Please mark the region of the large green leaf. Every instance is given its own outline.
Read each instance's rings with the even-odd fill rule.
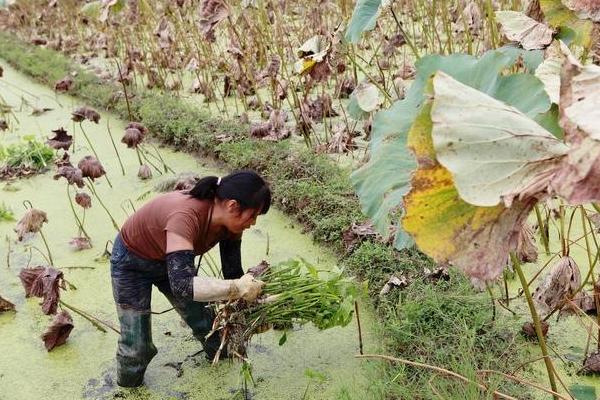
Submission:
[[[438,162],[451,172],[456,187],[462,199],[471,204],[479,206],[494,206],[519,193],[524,188],[540,184],[540,175],[549,178],[547,172],[555,166],[567,152],[568,147],[530,118],[540,112],[540,103],[535,101],[535,96],[523,96],[534,100],[527,105],[529,116],[502,102],[457,81],[443,72],[438,72],[433,80],[435,98],[431,112],[433,144]],[[546,95],[539,80],[531,75],[514,75],[501,79],[497,92],[504,101],[518,88],[521,93],[537,92],[538,98]],[[508,88],[501,84],[510,82]]]
[[[348,27],[345,36],[347,42],[356,43],[360,40],[361,33],[374,29],[380,10],[381,0],[358,0],[354,10]]]
[[[433,55],[421,58],[416,64],[417,74],[404,99],[395,103],[388,109],[376,113],[374,118],[369,161],[350,176],[360,200],[363,212],[368,216],[383,235],[387,235],[394,213],[401,205],[402,198],[410,189],[410,177],[416,166],[415,158],[407,148],[407,134],[421,107],[424,87],[429,77],[439,70],[443,71],[462,82],[485,93],[497,95],[505,102],[524,112],[534,109],[538,112],[545,112],[551,106],[548,98],[543,92],[543,86],[539,82],[539,88],[535,89],[531,96],[523,96],[517,85],[519,78],[510,77],[504,78],[500,75],[505,69],[513,65],[519,56],[536,54],[540,52],[527,52],[513,48],[504,48],[488,52],[480,58],[459,54],[447,56]],[[409,236],[401,229],[397,229],[396,247],[401,248],[410,243]]]

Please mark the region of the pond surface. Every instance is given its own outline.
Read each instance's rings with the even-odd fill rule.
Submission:
[[[0,295],[15,303],[17,311],[0,314],[0,400],[112,398],[137,399],[230,399],[241,386],[239,362],[222,362],[213,368],[198,351],[202,348],[174,311],[153,316],[153,338],[159,352],[149,366],[145,376],[146,387],[125,390],[115,387],[115,353],[118,336],[113,332],[102,333],[81,317],[71,312],[75,326],[66,344],[47,353],[40,338],[52,318],[42,314],[38,298],[26,299],[18,275],[22,267],[44,264],[43,258],[35,248],[45,251],[39,234],[18,244],[13,229],[15,222],[0,222]],[[310,326],[295,327],[282,347],[277,344],[282,332],[269,331],[254,338],[249,351],[256,386],[250,389],[252,399],[360,399],[376,397],[368,388],[370,377],[377,371],[353,356],[359,351],[357,326],[354,320],[349,326],[321,332]],[[51,248],[55,266],[62,269],[67,280],[78,288],[61,293],[64,301],[118,327],[110,283],[109,262],[102,256],[106,242],[114,238],[116,231],[96,199],[92,199],[93,207],[86,213],[85,226],[93,241],[94,248],[77,252],[69,248],[68,241],[77,235],[77,227],[67,199],[66,180],[52,180],[54,167],[44,174],[7,184],[0,181],[0,202],[10,207],[18,220],[24,213],[23,201],[28,200],[36,207],[47,212],[49,221],[43,229]],[[0,145],[18,142],[23,135],[33,135],[42,140],[51,135],[51,130],[63,127],[71,134],[75,133],[75,151],[70,160],[75,164],[85,155],[91,154],[79,126],[71,121],[71,112],[82,104],[75,99],[64,95],[57,96],[48,88],[35,84],[0,60],[5,75],[0,80],[0,94],[13,108],[19,123],[11,130],[0,134]],[[168,175],[159,175],[155,170],[153,179],[144,182],[137,178],[138,162],[135,152],[119,142],[126,123],[107,113],[102,113],[99,125],[86,121],[82,124],[98,153],[113,186],[109,187],[105,179],[97,180],[97,191],[118,223],[122,224],[133,211],[154,195],[153,186]],[[299,255],[324,268],[335,268],[335,259],[332,254],[315,245],[308,236],[302,234],[300,227],[276,210],[272,210],[243,235],[242,258],[246,269],[265,259],[273,264]],[[192,171],[199,174],[226,174],[215,169],[209,161],[197,159],[188,154],[161,147],[160,153],[168,165],[177,172]],[[366,309],[361,312],[365,350],[373,351],[379,347],[370,312]],[[108,120],[126,171],[123,177],[107,133]],[[165,298],[155,289],[152,306],[153,311],[162,311],[171,307]],[[53,109],[39,116],[31,116],[32,107]],[[218,251],[216,247],[207,258],[219,262]],[[322,375],[323,379],[308,376]]]

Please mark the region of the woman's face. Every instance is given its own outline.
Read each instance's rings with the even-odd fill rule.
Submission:
[[[243,210],[240,210],[238,205],[236,208],[232,210],[228,215],[228,219],[227,228],[230,232],[235,233],[241,233],[255,224],[260,210],[251,208]]]

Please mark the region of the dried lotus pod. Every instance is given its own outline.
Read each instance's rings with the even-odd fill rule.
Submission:
[[[73,82],[72,78],[69,76],[67,76],[62,79],[56,82],[55,85],[55,90],[59,92],[66,92],[70,90],[72,88]]]
[[[99,160],[92,156],[86,156],[78,162],[78,167],[82,173],[82,177],[87,177],[93,180],[102,176],[106,173],[102,165]]]
[[[99,113],[93,109],[89,107],[80,107],[76,109],[76,110],[72,112],[72,120],[76,122],[81,122],[86,119],[92,122],[99,123],[100,117],[101,117]]]
[[[143,180],[149,179],[152,178],[152,174],[151,170],[148,165],[144,164],[140,166],[138,173],[138,177]]]
[[[18,240],[21,241],[26,233],[36,233],[40,231],[42,227],[43,223],[48,222],[47,215],[45,212],[34,208],[29,208],[21,219],[16,225],[14,230],[18,235]]]
[[[86,209],[91,208],[91,198],[87,193],[83,192],[77,192],[75,196],[75,202],[83,208]]]
[[[144,136],[148,133],[148,129],[141,123],[137,122],[129,122],[127,126],[126,125],[126,129],[133,128],[139,130]]]
[[[133,128],[129,128],[125,130],[125,133],[121,140],[122,143],[126,144],[128,148],[135,148],[141,143],[143,139],[143,135],[141,131],[139,129]]]

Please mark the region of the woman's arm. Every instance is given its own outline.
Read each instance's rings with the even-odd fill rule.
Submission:
[[[255,279],[249,274],[237,279],[224,280],[208,277],[197,277],[195,271],[193,246],[191,242],[178,234],[167,231],[167,250],[166,258],[169,282],[174,297],[180,301],[197,301],[204,302],[242,298],[248,301],[254,300],[260,293],[264,283]]]

